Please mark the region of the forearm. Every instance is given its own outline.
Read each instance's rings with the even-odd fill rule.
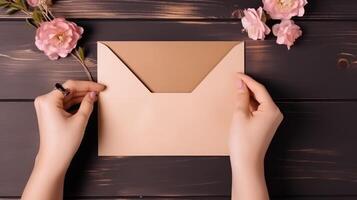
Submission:
[[[46,200],[50,199],[53,200],[59,200],[63,199],[63,191],[66,169],[62,169],[51,166],[49,163],[46,163],[38,159],[36,159],[34,167],[30,177],[27,183],[22,196],[21,200],[34,200],[32,199],[41,200]]]
[[[254,200],[268,200],[269,198],[265,180],[264,171],[264,161],[251,164],[240,162],[231,159],[232,173],[232,200],[243,200],[247,199]]]

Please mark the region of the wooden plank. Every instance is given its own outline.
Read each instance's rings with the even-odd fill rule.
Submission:
[[[228,197],[224,197],[206,196],[201,196],[197,197],[118,197],[100,198],[93,197],[95,198],[78,197],[80,198],[72,197],[64,197],[65,200],[94,200],[92,199],[99,200],[106,200],[110,199],[114,200],[203,200],[201,199],[210,200],[229,200],[232,198]],[[0,198],[0,200],[20,200],[20,197],[15,197],[13,198]],[[336,199],[330,199],[333,200],[338,200]],[[313,199],[309,199],[307,200],[311,200]]]
[[[285,119],[274,140],[268,154],[266,169],[266,173],[271,193],[273,196],[291,197],[295,195],[301,196],[338,195],[357,195],[355,188],[357,187],[357,173],[356,169],[357,159],[355,155],[356,147],[355,113],[357,112],[357,102],[302,103],[280,103],[279,105],[285,115]],[[84,141],[79,152],[75,158],[66,179],[66,195],[73,197],[79,196],[96,198],[105,197],[153,197],[157,196],[166,197],[183,196],[187,197],[204,196],[230,196],[230,166],[228,157],[97,157],[97,134],[96,119],[92,118]],[[38,138],[36,121],[32,102],[1,102],[0,107],[0,124],[2,128],[0,136],[0,197],[19,196],[30,172],[37,149]]]
[[[317,21],[315,22],[298,23],[304,31],[301,39],[288,51],[285,46],[276,46],[275,40],[270,39],[263,42],[248,40],[246,42],[246,72],[265,84],[275,99],[356,99],[357,95],[357,91],[351,87],[357,79],[357,40],[355,28],[357,28],[357,22],[332,22],[334,21],[325,22]],[[349,63],[346,66],[345,60]]]
[[[324,103],[320,102],[312,103],[280,103],[279,106],[286,117],[270,147],[267,158],[266,167],[268,180],[271,192],[276,195],[355,195],[357,184],[357,174],[354,166],[357,164],[357,160],[353,153],[356,149],[355,141],[356,131],[354,123],[357,109],[357,104],[354,102],[347,103],[337,102]]]
[[[281,197],[283,198],[276,197],[272,197],[271,200],[355,200],[357,197],[355,196],[339,196],[333,197],[325,196],[323,197]],[[201,199],[208,200],[231,200],[231,198],[229,197],[204,197],[200,196],[202,197],[185,197],[169,198],[163,197],[165,198],[158,198],[160,197],[152,198],[145,198],[131,199],[133,198],[127,199],[117,199],[120,200],[142,200],[140,199],[147,200],[203,200]],[[103,199],[96,199],[99,200],[105,200]]]
[[[230,18],[233,11],[237,5],[248,6],[253,6],[258,5],[258,1],[248,3],[241,0],[231,0],[221,1],[217,0],[203,1],[196,1],[188,0],[178,1],[172,0],[168,1],[148,0],[135,1],[127,0],[103,0],[99,1],[91,0],[83,0],[79,1],[73,0],[62,0],[56,2],[52,9],[57,16],[64,16],[72,18],[78,18],[95,19],[99,18],[114,19],[189,19],[193,18],[195,19],[208,18],[213,19],[226,18]],[[2,12],[1,11],[0,18],[8,18],[9,16]],[[23,18],[25,15],[16,15],[15,18]]]
[[[204,200],[231,200],[231,198],[229,197],[214,197],[203,196],[199,197],[169,197],[171,198],[163,197],[156,197],[144,198],[146,197],[140,198],[131,198],[129,199],[125,198],[121,199],[123,198],[118,199],[116,198],[114,199],[121,200]],[[271,200],[355,200],[357,197],[357,196],[330,196],[314,197],[305,196],[301,197],[272,197]],[[106,200],[104,199],[95,199],[98,200]]]
[[[199,197],[151,197],[145,198],[147,197],[129,198],[117,198],[117,197],[101,199],[102,198],[95,198],[97,200],[106,200],[110,199],[121,200],[203,200],[201,199],[210,200],[231,200],[231,198],[229,197],[215,197],[201,196]],[[355,200],[357,197],[355,196],[336,196],[310,197],[307,196],[303,197],[272,197],[271,200]],[[94,198],[91,198],[65,198],[63,199],[74,200],[90,200]],[[8,200],[12,199],[13,200],[15,199],[20,200],[20,198],[0,198],[0,200]]]
[[[205,196],[202,196],[198,197],[144,197],[124,198],[114,198],[117,200],[203,200],[201,199],[210,200],[230,200],[230,197],[215,197]],[[96,200],[106,200],[104,199],[96,198]],[[67,199],[71,199],[73,198],[69,198]],[[76,199],[75,197],[74,199]],[[81,197],[80,199],[82,199]]]
[[[0,197],[20,196],[27,180],[32,169],[34,158],[36,154],[38,146],[38,137],[37,124],[35,119],[35,115],[32,102],[26,102],[22,103],[0,103],[0,125],[1,129],[0,134],[0,185]]]
[[[179,1],[175,0],[166,1],[150,0],[133,1],[127,0],[103,0],[99,1],[93,0],[83,0],[79,1],[73,0],[61,0],[56,2],[53,8],[54,13],[58,16],[62,16],[70,18],[93,19],[174,19],[231,19],[231,14],[237,7],[241,8],[256,7],[262,6],[261,0],[227,0],[223,1],[215,0],[204,1],[202,0],[198,1],[188,0]],[[306,8],[306,16],[301,19],[308,19],[352,20],[357,19],[357,3],[353,0],[310,0]],[[2,10],[0,13],[0,18],[6,19],[13,18],[17,18],[21,19],[25,17],[24,15],[15,15],[9,16]]]
[[[308,196],[290,197],[277,197],[271,199],[273,200],[355,200],[357,197],[355,196],[347,196],[342,195],[338,196]]]
[[[95,198],[97,200],[106,200],[110,199],[121,200],[203,200],[201,199],[210,200],[231,200],[231,198],[229,197],[215,197],[201,196],[199,197],[153,197],[145,198],[147,197],[131,198],[117,198],[117,197],[101,199],[102,198]],[[271,200],[355,200],[357,197],[355,196],[335,196],[331,197],[329,196],[326,196],[322,197],[273,197],[272,196]],[[88,198],[65,198],[63,199],[74,200],[90,200],[94,198],[91,198],[87,199]],[[16,200],[14,199],[20,200],[20,198],[0,198],[0,200]]]
[[[346,57],[352,62],[356,62],[357,50],[357,22],[300,22],[305,34],[289,52],[285,46],[275,45],[275,39],[271,37],[264,41],[257,41],[247,40],[246,36],[240,32],[241,24],[236,22],[171,21],[124,21],[106,20],[94,21],[82,20],[77,22],[86,28],[84,43],[88,51],[90,69],[96,77],[96,41],[105,40],[246,40],[246,72],[264,83],[271,92],[273,97],[280,100],[285,99],[357,99],[357,91],[355,87],[357,83],[357,62],[349,67],[341,67],[336,63],[345,57],[344,53],[352,54]],[[68,79],[87,79],[81,67],[74,59],[68,58],[55,61],[48,60],[33,44],[34,36],[33,30],[24,23],[15,21],[1,21],[0,28],[7,31],[0,31],[0,83],[1,87],[0,99],[33,99],[40,94],[52,89],[55,82],[62,82]]]

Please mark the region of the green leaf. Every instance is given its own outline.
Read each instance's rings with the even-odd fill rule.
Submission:
[[[21,9],[21,5],[20,5],[18,1],[17,3],[17,0],[13,1],[10,2],[11,7],[13,7]]]
[[[35,24],[37,25],[41,23],[42,21],[43,23],[43,18],[42,11],[38,10],[40,9],[35,9],[32,13],[32,18]]]
[[[79,47],[77,51],[77,54],[80,60],[84,61],[85,59],[85,53],[84,48],[80,47]]]
[[[10,4],[8,1],[4,0],[0,0],[0,7],[1,7],[5,8],[9,6]]]
[[[27,19],[25,19],[27,23],[28,24],[33,27],[36,28],[38,27],[38,23],[37,25],[35,22],[34,23],[32,19],[25,18]]]
[[[6,10],[6,14],[10,15],[15,13],[19,11],[20,9],[13,7],[10,8]]]
[[[14,3],[12,4],[16,4],[14,6],[21,9],[26,10],[27,8],[27,7],[24,1],[22,0],[14,0]]]
[[[26,0],[20,0],[20,3],[22,7],[26,12],[28,9],[26,2]]]

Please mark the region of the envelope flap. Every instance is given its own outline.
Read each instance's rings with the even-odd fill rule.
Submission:
[[[160,93],[187,93],[192,92],[231,49],[240,42],[234,41],[181,41],[177,42],[167,41],[113,41],[111,42],[104,42],[130,69],[150,91]]]

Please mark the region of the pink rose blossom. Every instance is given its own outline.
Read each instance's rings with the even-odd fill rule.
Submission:
[[[250,8],[243,11],[244,12],[244,16],[242,19],[242,24],[244,28],[244,29],[248,34],[249,38],[256,40],[261,39],[259,40],[264,40],[265,36],[269,34],[270,30],[268,26],[262,20],[263,10],[260,6],[257,10]]]
[[[276,42],[279,44],[283,44],[287,45],[288,49],[294,44],[295,40],[301,36],[302,35],[302,31],[301,31],[299,26],[294,23],[294,21],[290,20],[284,20],[279,24],[277,24],[273,26],[273,34],[278,37]]]
[[[270,15],[272,19],[291,19],[291,17],[298,16],[300,17],[304,15],[305,11],[304,6],[308,3],[307,0],[263,0],[264,8],[265,11]]]
[[[51,1],[52,0],[26,0],[28,4],[32,7],[37,7],[41,5],[48,5],[52,4]]]
[[[39,28],[37,30],[35,39],[35,43],[38,49],[44,52],[51,60],[55,60],[59,57],[66,57],[76,46],[78,41],[81,37],[83,33],[83,28],[76,25],[75,23],[67,21],[63,18],[57,18],[51,21],[41,23]]]
[[[44,6],[52,5],[52,0],[26,0],[29,6],[30,5],[32,7],[37,7],[41,5]]]
[[[32,7],[37,7],[39,4],[40,0],[27,0],[27,3]]]

